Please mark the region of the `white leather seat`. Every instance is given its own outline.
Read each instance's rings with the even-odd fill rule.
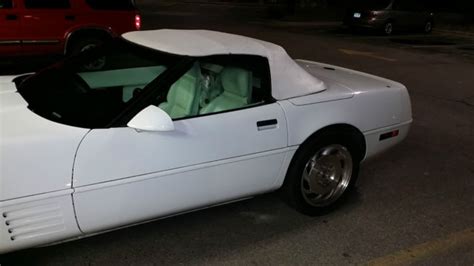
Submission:
[[[206,106],[200,110],[199,114],[204,114],[217,112],[241,108],[251,103],[252,91],[252,74],[251,72],[241,68],[231,67],[223,68],[220,79],[222,83],[223,93],[213,100]]]

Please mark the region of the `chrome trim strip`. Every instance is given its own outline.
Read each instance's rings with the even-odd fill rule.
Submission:
[[[142,182],[150,179],[163,178],[161,177],[187,172],[214,167],[222,165],[251,160],[257,158],[270,156],[285,153],[291,150],[293,148],[286,147],[244,155],[202,163],[192,165],[169,169],[127,177],[102,181],[97,183],[81,185],[74,188],[74,194],[83,193],[100,189],[121,186],[130,183]]]
[[[55,198],[67,195],[72,195],[74,191],[73,189],[69,188],[67,189],[42,193],[28,196],[24,196],[16,198],[7,199],[0,201],[0,209],[15,205],[39,201],[45,199]]]
[[[25,44],[56,44],[60,42],[59,40],[23,40],[22,43]]]
[[[0,45],[10,45],[17,44],[21,44],[21,40],[0,40]]]

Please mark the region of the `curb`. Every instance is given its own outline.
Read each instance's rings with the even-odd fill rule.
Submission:
[[[272,20],[263,20],[258,23],[259,24],[263,24],[271,26],[282,27],[330,27],[341,26],[342,24],[341,22],[327,21],[322,21],[318,22],[314,21],[292,21]]]
[[[444,33],[456,35],[466,36],[470,37],[474,37],[474,32],[464,31],[460,31],[444,29],[440,29],[434,28],[433,31],[439,33]]]

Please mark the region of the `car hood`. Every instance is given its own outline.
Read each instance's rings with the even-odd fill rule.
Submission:
[[[7,200],[71,188],[72,169],[75,152],[81,140],[89,130],[67,126],[50,121],[39,116],[28,109],[28,104],[18,92],[13,82],[14,76],[5,76],[0,78],[0,202]]]

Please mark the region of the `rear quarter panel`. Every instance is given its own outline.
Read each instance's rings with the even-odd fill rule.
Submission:
[[[289,132],[289,146],[295,146],[301,144],[314,133],[321,129],[331,125],[342,124],[350,125],[358,129],[365,136],[367,144],[366,158],[375,154],[378,150],[382,150],[378,138],[382,134],[394,128],[399,129],[401,124],[409,124],[401,130],[400,137],[395,138],[395,142],[391,140],[383,143],[386,147],[392,146],[402,140],[408,131],[411,120],[411,104],[407,89],[402,84],[367,74],[338,67],[304,61],[299,61],[308,71],[324,81],[328,89],[324,92],[282,101],[280,103],[287,117]],[[323,67],[334,69],[329,71]]]
[[[363,95],[356,95],[352,98],[341,99],[332,101],[320,102],[302,105],[296,105],[289,100],[280,102],[280,104],[285,111],[287,118],[289,131],[288,134],[290,146],[297,146],[301,144],[314,133],[324,128],[332,125],[341,124],[351,125],[356,128],[365,136],[366,142],[366,159],[385,149],[394,145],[403,139],[408,131],[409,127],[401,129],[400,124],[405,123],[411,124],[411,120],[403,122],[401,118],[402,113],[400,109],[400,95],[395,91],[386,91],[386,93],[367,93]],[[379,147],[379,135],[388,132],[393,129],[398,129],[402,130],[400,136],[396,138],[396,142],[390,141],[386,141],[382,144],[388,144],[383,147]]]
[[[362,133],[379,128],[381,128],[396,124],[400,122],[400,111],[398,110],[397,101],[392,100],[400,97],[397,93],[389,92],[385,94],[379,93],[367,93],[363,95],[356,95],[352,98],[301,105],[296,105],[289,100],[280,103],[287,116],[289,132],[289,146],[299,145],[315,132],[327,126],[338,124],[346,124],[351,125],[359,129]]]

